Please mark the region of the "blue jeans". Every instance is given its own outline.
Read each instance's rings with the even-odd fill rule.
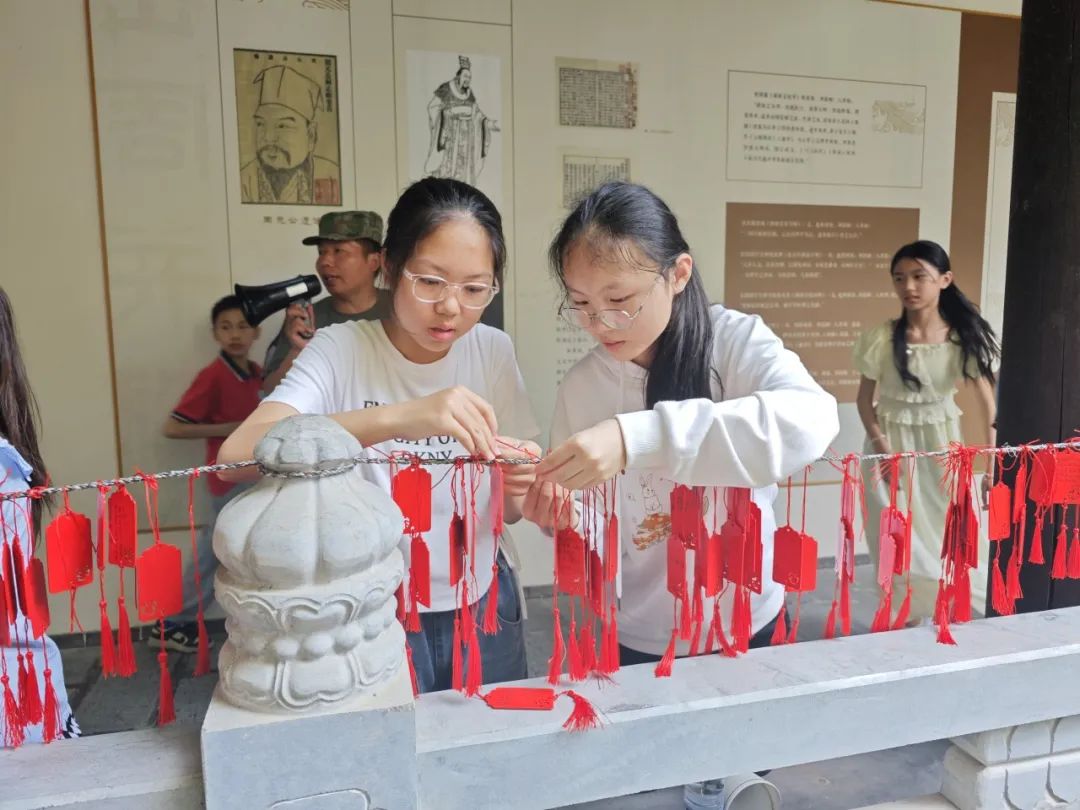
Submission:
[[[518,680],[527,678],[526,650],[521,608],[515,575],[500,552],[497,559],[498,573],[498,589],[497,612],[500,631],[490,636],[480,631],[490,591],[472,608],[477,622],[477,634],[482,665],[483,683],[489,683]],[[455,611],[420,612],[421,632],[407,634],[407,641],[410,647],[419,690],[425,692],[452,689],[452,671]]]

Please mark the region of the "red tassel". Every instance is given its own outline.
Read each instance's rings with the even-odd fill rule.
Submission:
[[[22,744],[25,738],[25,729],[16,699],[12,689],[9,676],[6,671],[0,677],[3,688],[4,705],[3,724],[4,746],[10,748],[17,748]]]
[[[20,679],[20,709],[23,722],[26,726],[36,725],[42,721],[42,704],[38,684],[37,674],[32,651],[28,649],[25,654],[26,669],[21,672]],[[21,663],[23,657],[20,654],[19,658]]]
[[[492,567],[492,582],[488,594],[482,631],[488,635],[495,635],[499,630],[499,625],[497,612],[499,591],[499,583],[497,563],[493,562]]]
[[[572,617],[570,626],[569,645],[568,649],[569,655],[569,676],[572,681],[580,681],[586,678],[588,673],[584,665],[584,659],[581,651],[577,632],[575,619]]]
[[[941,644],[956,645],[956,642],[951,633],[948,621],[943,621],[939,626],[939,630],[937,638],[937,642]]]
[[[911,604],[911,587],[908,585],[905,596],[892,627],[894,630],[903,629],[906,625],[910,616]]]
[[[1032,540],[1032,544],[1029,556],[1029,563],[1039,565],[1045,564],[1043,545],[1042,520],[1037,520],[1035,530]]]
[[[778,646],[787,643],[786,610],[786,605],[782,604],[770,642],[770,646]]]
[[[935,623],[939,623],[939,617],[948,616],[947,607],[950,596],[949,588],[945,584],[944,578],[939,578],[939,585],[936,597],[934,611],[934,619]]]
[[[733,623],[732,632],[734,644],[736,651],[743,653],[748,652],[751,633],[752,619],[750,605],[750,598],[748,589],[740,587],[736,590],[733,614]]]
[[[838,605],[837,601],[834,599],[831,605],[830,610],[827,616],[824,634],[824,639],[831,639],[835,638],[835,634],[836,616]]]
[[[560,679],[565,651],[565,647],[562,632],[559,608],[558,609],[557,602],[553,610],[553,649],[551,657],[549,659],[549,665],[548,682],[555,685]]]
[[[1072,541],[1068,555],[1067,569],[1068,577],[1072,579],[1080,579],[1080,529],[1073,529],[1072,536]]]
[[[461,618],[459,613],[454,619],[453,645],[452,662],[452,688],[456,691],[462,691],[464,686],[463,657],[462,651],[463,641],[461,633]]]
[[[715,624],[717,641],[720,647],[721,652],[725,657],[735,658],[738,654],[736,649],[729,641],[724,633],[722,621],[718,616]]]
[[[1006,578],[1006,591],[1009,601],[1015,605],[1015,602],[1023,597],[1019,576],[1020,568],[1020,559],[1017,554],[1015,545],[1013,552],[1007,565]]]
[[[694,592],[692,616],[693,622],[690,655],[695,656],[699,654],[701,638],[704,623],[703,606],[703,601],[700,587],[695,587]]]
[[[655,667],[654,674],[657,678],[671,676],[673,664],[675,657],[676,645],[676,641],[678,633],[677,629],[673,629],[668,646],[661,660]]]
[[[465,695],[472,697],[478,694],[483,681],[482,668],[482,663],[477,632],[474,623],[468,635]]]
[[[410,579],[410,605],[404,622],[406,631],[410,633],[417,633],[421,632],[422,628],[419,611],[419,601],[415,587]]]
[[[122,677],[129,677],[136,673],[136,665],[131,635],[130,622],[124,598],[120,597],[118,601],[119,622],[118,637],[118,663],[117,672]]]
[[[939,582],[939,591],[935,613],[935,619],[938,626],[938,630],[937,643],[955,645],[956,643],[950,632],[948,617],[948,604],[949,600],[943,582]]]
[[[871,633],[883,632],[890,630],[891,610],[891,591],[887,591],[883,595],[876,612],[871,625]]]
[[[116,662],[115,643],[107,609],[107,603],[104,599],[99,602],[100,612],[101,664],[103,678],[107,678],[116,674]]]
[[[595,640],[591,621],[587,621],[581,630],[579,637],[579,641],[580,653],[582,658],[583,668],[586,674],[597,669],[597,659],[595,647]]]
[[[194,677],[199,677],[210,673],[210,658],[208,632],[205,623],[204,613],[200,605],[197,614],[198,638],[197,647],[197,655],[196,666],[194,672]]]
[[[613,604],[610,610],[610,616],[602,631],[603,635],[602,646],[607,659],[606,663],[602,665],[601,670],[603,674],[612,674],[620,668],[616,610]]]
[[[176,718],[175,714],[173,689],[170,672],[168,668],[167,652],[162,648],[158,654],[160,678],[159,687],[159,701],[158,726],[163,726],[173,722]]]
[[[1063,524],[1059,530],[1055,547],[1052,569],[1052,579],[1066,579],[1067,573],[1068,533],[1066,528]]]
[[[60,735],[61,721],[58,701],[52,679],[52,671],[47,665],[43,673],[45,684],[45,692],[43,712],[43,741],[48,743],[58,739]]]
[[[961,564],[958,570],[956,578],[956,588],[953,606],[953,621],[960,623],[965,623],[971,620],[971,603],[970,570],[966,565]]]
[[[563,728],[572,732],[584,731],[601,726],[599,718],[595,710],[589,701],[579,694],[571,690],[561,693],[570,697],[574,704],[573,712],[564,723]]]
[[[992,562],[993,569],[992,574],[991,599],[991,604],[995,612],[1001,615],[1011,615],[1014,611],[1014,607],[1008,600],[1004,578],[998,559]]]
[[[609,641],[610,649],[609,653],[611,660],[613,672],[618,670],[621,666],[620,654],[618,637],[617,611],[613,604],[610,611],[609,626]]]
[[[841,575],[841,589],[840,612],[841,628],[843,635],[847,636],[851,634],[851,617],[850,594],[850,582],[848,577],[845,573]]]
[[[796,610],[789,632],[786,643],[793,644],[797,642],[797,638],[800,622],[800,605],[797,604]]]
[[[714,608],[712,617],[706,635],[705,647],[704,654],[708,655],[712,653],[714,648],[714,643],[717,633],[717,624],[719,620],[718,614]]]
[[[405,649],[408,669],[409,673],[413,696],[415,699],[420,693],[418,680],[413,661],[412,651],[410,646],[406,641]]]
[[[679,615],[679,638],[685,641],[690,641],[692,634],[692,625],[690,604],[684,590],[684,595],[679,600],[680,604]]]

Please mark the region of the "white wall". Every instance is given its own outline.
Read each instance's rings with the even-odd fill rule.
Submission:
[[[0,68],[8,80],[0,83],[0,103],[7,114],[5,141],[9,159],[0,191],[3,207],[0,216],[0,282],[13,301],[21,345],[44,425],[42,450],[54,482],[91,480],[116,475],[118,468],[98,206],[87,35],[81,2],[0,2]],[[66,595],[51,602],[57,626],[66,629]],[[93,509],[94,496],[73,497],[73,506],[87,512]]]
[[[55,481],[98,479],[137,467],[159,469],[199,462],[201,445],[160,439],[158,426],[194,372],[213,356],[206,309],[236,281],[265,281],[311,270],[313,253],[299,244],[304,226],[262,231],[235,201],[235,131],[229,56],[233,47],[296,48],[293,32],[306,31],[303,46],[339,55],[339,81],[351,83],[351,105],[342,126],[345,205],[388,211],[408,176],[402,165],[403,50],[414,47],[483,52],[504,59],[504,208],[513,249],[505,312],[535,408],[545,426],[553,405],[556,358],[553,330],[557,299],[543,256],[561,215],[560,159],[564,151],[630,157],[632,178],[653,186],[677,211],[715,298],[724,292],[724,207],[727,201],[918,207],[923,235],[948,243],[960,16],[955,12],[860,0],[678,0],[663,6],[643,0],[353,0],[351,12],[299,8],[299,0],[155,0],[93,0],[90,4],[100,128],[109,282],[102,264],[86,21],[82,4],[53,0],[0,3],[0,41],[5,75],[20,77],[1,86],[6,108],[14,111],[12,160],[4,191],[1,283],[16,301],[23,343],[45,418],[45,448]],[[925,183],[915,190],[732,182],[725,180],[726,76],[731,69],[919,83],[927,86]],[[558,127],[554,60],[560,56],[638,63],[640,87],[638,127],[627,131]],[[835,486],[811,487],[812,531],[831,554],[838,509]],[[526,583],[546,582],[550,572],[549,546],[529,531],[516,531],[526,552]],[[165,524],[183,526],[183,487],[162,486]],[[842,449],[853,449],[860,433],[853,407],[844,406]],[[115,352],[108,350],[106,293],[111,296]],[[979,8],[1002,13],[998,5],[1016,0],[985,0]],[[114,430],[113,382],[118,398],[120,432]],[[178,530],[170,539],[186,549],[186,533]],[[263,346],[277,324],[266,323]]]

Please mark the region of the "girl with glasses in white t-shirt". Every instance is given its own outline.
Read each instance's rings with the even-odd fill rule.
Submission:
[[[392,314],[383,320],[336,324],[319,330],[283,380],[221,447],[219,462],[251,459],[256,444],[277,421],[298,414],[325,414],[339,423],[363,443],[384,453],[409,453],[422,459],[536,457],[540,449],[532,440],[539,434],[510,339],[505,333],[478,322],[498,291],[507,258],[500,213],[481,191],[453,179],[425,178],[406,189],[388,217],[382,268],[392,293]],[[451,688],[456,588],[451,583],[449,537],[454,510],[449,467],[432,467],[432,524],[426,535],[431,561],[431,605],[420,607],[420,631],[407,634],[420,691]],[[514,575],[501,552],[497,554],[489,514],[489,486],[479,486],[476,491],[475,574],[468,577],[467,590],[474,616],[483,617],[493,578],[498,576],[498,633],[478,635],[484,682],[521,679],[527,676],[520,601]],[[534,465],[503,464],[506,524],[520,519],[522,499],[534,477]],[[371,481],[390,492],[390,472],[387,465],[361,465],[357,468]],[[478,563],[495,558],[496,567]]]

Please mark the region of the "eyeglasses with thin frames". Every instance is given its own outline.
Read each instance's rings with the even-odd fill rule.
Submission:
[[[489,305],[499,291],[498,283],[486,284],[474,282],[452,283],[439,276],[415,274],[403,268],[403,276],[411,281],[413,295],[419,302],[433,304],[441,302],[453,291],[460,305],[469,309],[483,309]]]
[[[587,329],[596,321],[611,330],[622,331],[630,328],[636,318],[640,315],[658,284],[665,277],[658,273],[657,277],[637,309],[632,313],[623,310],[609,309],[601,310],[595,313],[590,313],[583,309],[564,305],[560,309],[560,315],[570,324],[578,328]]]

